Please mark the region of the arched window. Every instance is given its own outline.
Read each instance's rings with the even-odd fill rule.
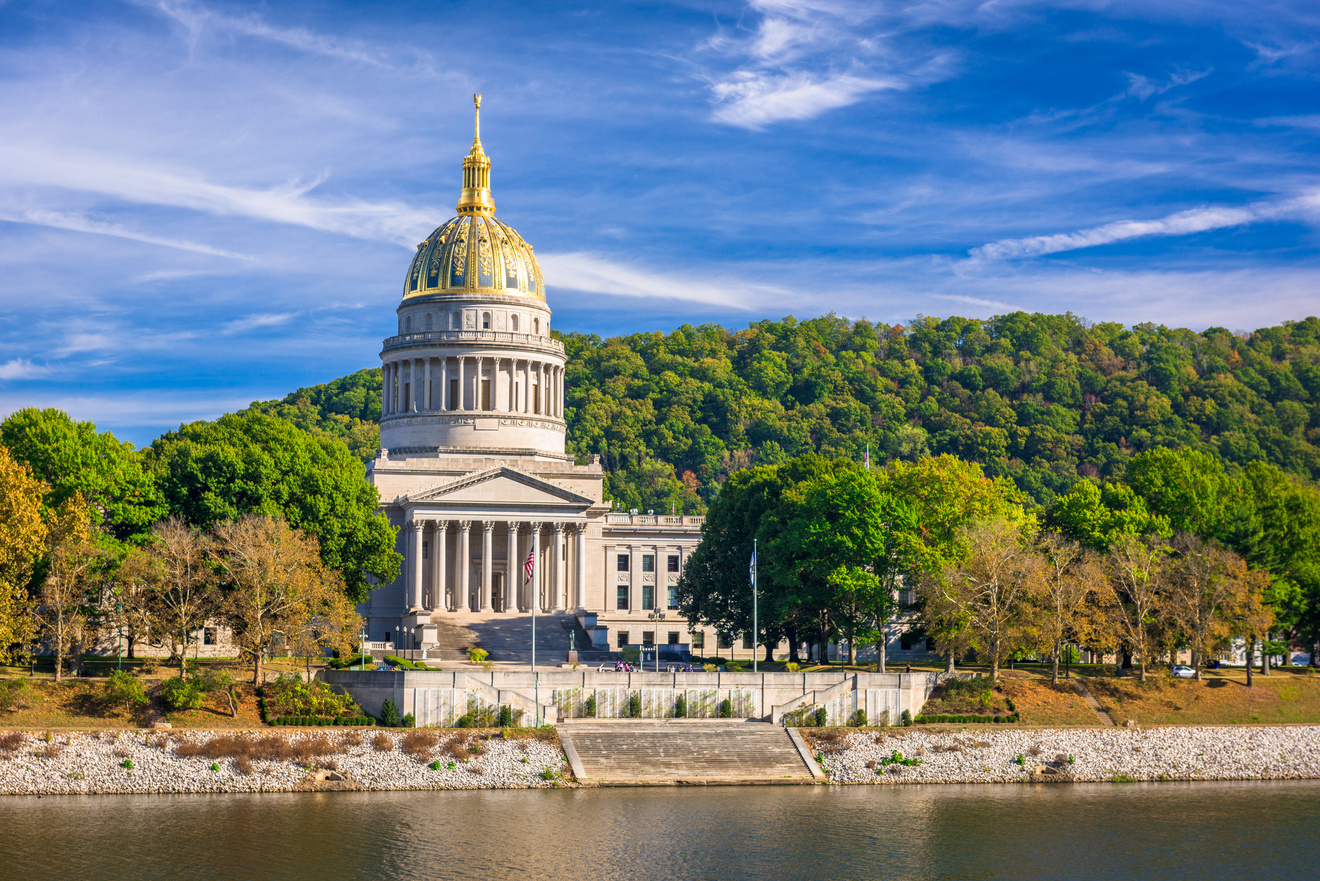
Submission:
[[[515,314],[510,317],[511,324],[510,328],[511,332],[515,332],[515,333],[519,331],[519,317]]]
[[[533,318],[533,334],[539,335],[540,331],[539,326],[539,318]]]
[[[487,312],[482,312],[482,330],[491,330],[491,313]]]
[[[429,332],[433,330],[433,318],[432,314],[428,312],[425,316],[425,330]]]
[[[412,320],[410,316],[405,318],[404,323],[404,333],[409,335],[412,331]]]
[[[462,312],[457,310],[451,313],[450,329],[462,329]]]

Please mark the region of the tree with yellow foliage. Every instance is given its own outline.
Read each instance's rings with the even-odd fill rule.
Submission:
[[[45,484],[34,478],[26,465],[15,461],[4,446],[0,446],[0,661],[11,662],[22,656],[34,633],[36,621],[32,616],[28,589],[33,577],[35,567],[45,548],[47,529],[42,517],[41,502],[47,488]]]

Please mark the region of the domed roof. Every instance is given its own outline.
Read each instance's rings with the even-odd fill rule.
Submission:
[[[404,297],[456,293],[486,293],[526,296],[545,301],[541,271],[531,248],[513,228],[494,217],[495,208],[489,185],[490,161],[483,151],[479,135],[480,95],[474,95],[477,119],[473,146],[463,162],[463,187],[457,206],[458,215],[436,229],[418,248],[405,281]]]

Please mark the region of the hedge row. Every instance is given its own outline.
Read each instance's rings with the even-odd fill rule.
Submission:
[[[917,724],[954,723],[1014,723],[1019,721],[1020,715],[1016,712],[1006,716],[961,715],[941,714],[919,715],[915,720]]]
[[[375,720],[369,716],[345,717],[294,716],[276,718],[267,723],[273,726],[369,726],[375,725]]]

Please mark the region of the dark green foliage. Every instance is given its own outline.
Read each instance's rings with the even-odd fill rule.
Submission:
[[[163,681],[160,686],[160,693],[167,709],[171,711],[178,711],[198,709],[202,706],[206,689],[204,683],[198,679],[185,680],[179,677],[173,677]]]
[[[415,727],[415,716],[410,713],[404,715],[400,720],[400,727],[409,728]]]
[[[111,673],[105,687],[104,698],[109,704],[122,705],[127,714],[134,707],[146,706],[149,702],[142,681],[131,674],[117,669]]]
[[[719,703],[718,710],[718,714],[720,718],[732,718],[732,705],[730,699],[726,698]]]
[[[680,692],[676,700],[674,714],[675,718],[685,718],[687,715],[687,705],[685,693]]]
[[[455,728],[469,728],[474,727],[474,720],[472,716],[467,714],[464,714],[457,719],[455,723]]]
[[[513,708],[507,705],[502,705],[499,709],[497,722],[497,726],[501,728],[513,727],[515,723]]]
[[[384,664],[406,670],[424,670],[431,669],[425,663],[412,661],[393,655],[386,654],[382,659]]]
[[[379,446],[378,424],[381,413],[381,371],[378,367],[363,370],[323,385],[300,389],[279,401],[256,402],[240,413],[259,413],[277,417],[313,434],[342,441],[358,459],[364,462],[373,458]]]
[[[380,716],[380,721],[383,726],[390,727],[398,727],[400,723],[400,714],[397,706],[392,699],[386,698],[382,704]],[[461,725],[458,727],[465,727]]]
[[[828,710],[824,707],[820,707],[815,710],[815,717],[814,721],[816,727],[826,727],[828,724]]]
[[[630,693],[628,701],[628,716],[631,718],[640,718],[642,715],[642,704],[640,692],[634,691]]]
[[[865,709],[857,709],[850,717],[848,723],[849,727],[865,727],[867,724],[867,715]]]
[[[273,682],[266,683],[262,688],[262,696],[268,717],[358,717],[362,715],[360,709],[348,694],[339,692],[320,680],[314,680],[309,683],[296,676],[286,675]]]
[[[202,528],[252,512],[285,518],[291,526],[312,533],[319,542],[322,562],[342,575],[350,598],[360,602],[369,594],[368,573],[386,584],[397,575],[401,559],[394,549],[394,530],[377,508],[379,501],[375,488],[363,479],[362,466],[339,441],[314,436],[278,419],[260,414],[227,415],[214,422],[195,422],[157,438],[146,455],[170,511]]]
[[[369,666],[375,663],[371,655],[367,654],[355,654],[342,658],[331,658],[327,660],[327,665],[334,669],[347,669],[356,668],[359,666]]]
[[[50,486],[44,501],[49,508],[57,507],[77,493],[81,495],[93,513],[93,523],[102,527],[115,539],[122,541],[142,541],[155,521],[167,515],[166,507],[150,473],[143,466],[143,454],[135,450],[132,444],[119,442],[110,432],[97,433],[95,425],[89,422],[74,422],[63,410],[26,408],[11,413],[0,425],[0,443],[7,447],[14,459],[29,465],[34,476]]]
[[[900,725],[905,727],[913,725],[913,721],[911,713],[909,710],[903,710],[900,719]]]
[[[371,726],[375,724],[375,720],[368,716],[346,716],[332,717],[312,715],[308,716],[286,716],[270,719],[268,723],[273,726],[297,726],[301,727],[322,726]]]
[[[597,701],[596,696],[593,694],[586,699],[584,706],[584,715],[589,718],[594,718],[597,714]]]

